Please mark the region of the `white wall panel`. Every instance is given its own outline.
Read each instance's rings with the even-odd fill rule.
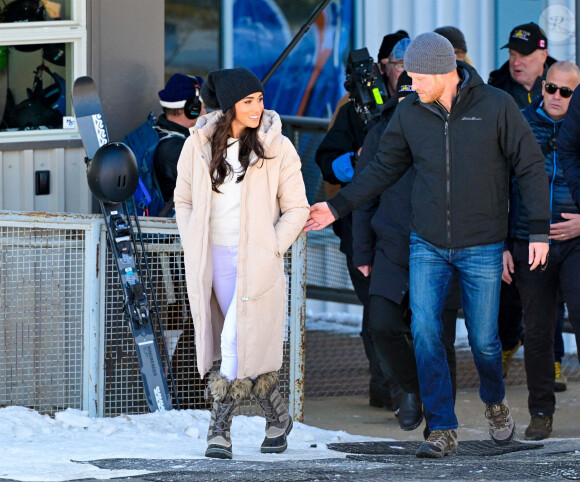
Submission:
[[[394,32],[399,29],[405,29],[412,38],[421,33],[446,25],[452,25],[460,29],[465,34],[468,50],[468,54],[485,82],[490,71],[494,69],[495,47],[494,0],[410,0],[406,1],[384,0],[362,0],[364,6],[363,11],[365,27],[363,41],[372,56],[376,57],[382,39],[385,34]]]
[[[54,149],[29,149],[17,151],[0,151],[0,209],[5,210],[48,212],[64,212],[86,214],[91,212],[91,195],[86,180],[84,160],[84,150],[80,148],[56,148]],[[35,195],[35,171],[49,170],[50,174],[50,193],[46,195]]]

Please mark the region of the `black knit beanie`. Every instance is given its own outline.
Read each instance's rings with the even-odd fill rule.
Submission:
[[[223,69],[210,72],[206,82],[202,85],[201,96],[206,106],[212,109],[218,109],[225,111],[232,107],[239,101],[247,96],[257,92],[263,92],[263,87],[259,79],[250,70],[243,68]]]
[[[387,57],[391,54],[393,48],[401,39],[409,37],[407,33],[403,31],[399,30],[396,33],[385,35],[382,41],[377,57],[378,62]]]

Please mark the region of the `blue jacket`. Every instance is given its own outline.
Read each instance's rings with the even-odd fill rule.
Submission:
[[[538,96],[533,101],[531,105],[523,111],[524,116],[528,121],[545,157],[545,170],[550,184],[550,193],[551,223],[558,223],[563,221],[561,213],[572,213],[579,214],[580,212],[575,205],[564,177],[563,169],[556,146],[556,140],[559,136],[562,120],[554,121],[542,110],[543,102],[542,96]],[[510,221],[509,234],[511,238],[522,239],[529,239],[529,223],[528,212],[521,197],[517,179],[512,174],[511,181],[510,206]]]
[[[560,134],[558,137],[558,146],[559,158],[564,171],[564,176],[566,180],[573,199],[576,205],[580,207],[580,85],[575,90],[570,102],[568,110],[563,122]]]

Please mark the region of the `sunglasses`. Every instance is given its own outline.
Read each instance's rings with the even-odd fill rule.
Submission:
[[[555,94],[559,89],[560,91],[560,95],[564,98],[568,98],[572,96],[573,92],[573,90],[567,87],[559,87],[556,85],[552,83],[546,83],[544,87],[546,92],[551,95]]]

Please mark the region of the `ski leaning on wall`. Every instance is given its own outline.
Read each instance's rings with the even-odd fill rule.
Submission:
[[[114,257],[124,297],[125,312],[135,343],[147,403],[151,412],[172,410],[172,402],[156,338],[156,332],[145,286],[143,280],[148,280],[150,291],[154,297],[154,292],[149,273],[145,254],[142,248],[146,271],[142,277],[141,263],[138,257],[137,238],[143,247],[141,231],[135,232],[128,210],[127,200],[132,199],[138,180],[138,172],[134,180],[132,163],[134,159],[133,154],[126,145],[119,143],[109,143],[106,125],[104,121],[101,102],[96,86],[92,78],[85,76],[75,80],[72,92],[72,100],[77,123],[86,152],[87,176],[92,193],[98,199],[105,221],[109,246]],[[138,219],[134,220],[139,228]],[[137,165],[135,160],[135,173]]]

